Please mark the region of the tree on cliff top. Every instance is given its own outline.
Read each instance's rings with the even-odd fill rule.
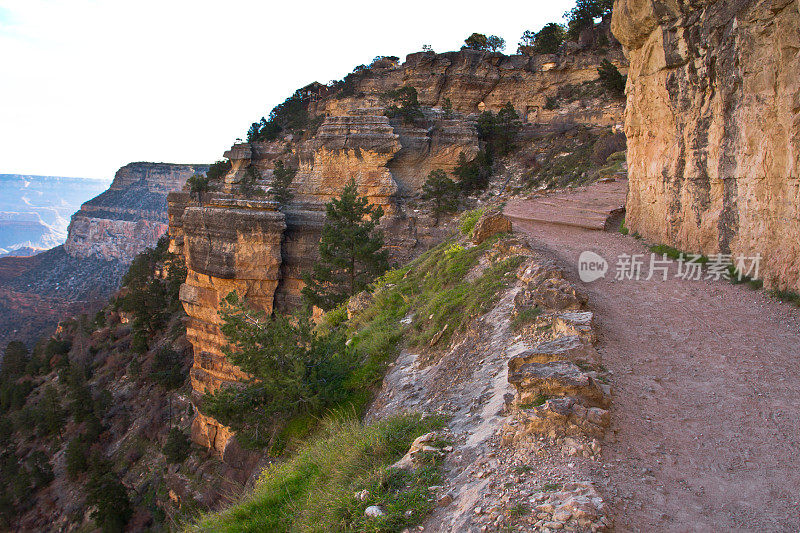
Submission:
[[[494,52],[501,51],[505,48],[505,40],[500,37],[493,35],[487,37],[486,35],[478,33],[474,33],[464,40],[466,41],[462,48],[465,49],[469,49]]]
[[[563,14],[568,21],[568,36],[573,40],[578,38],[582,30],[593,25],[596,18],[606,18],[611,15],[613,8],[613,0],[577,0],[575,7]]]
[[[534,53],[549,54],[557,53],[565,37],[565,29],[561,24],[553,23],[547,23],[539,32],[525,31],[518,45],[517,54],[530,54]]]
[[[314,265],[313,272],[304,276],[306,286],[303,290],[303,294],[310,303],[325,310],[333,309],[345,301],[351,296],[365,289],[370,282],[389,268],[387,253],[382,250],[384,243],[382,231],[376,229],[383,214],[383,209],[369,204],[366,198],[358,196],[355,182],[352,178],[338,198],[332,199],[326,206],[327,219],[323,228],[319,246],[320,260]]]
[[[210,182],[209,178],[205,175],[199,174],[195,174],[187,180],[190,190],[190,194],[196,194],[198,201],[202,203],[202,197],[203,193],[208,191],[210,187]]]

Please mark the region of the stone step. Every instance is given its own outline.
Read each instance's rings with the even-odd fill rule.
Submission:
[[[582,405],[579,399],[572,397],[550,398],[540,405],[529,408],[520,409],[520,419],[526,432],[530,434],[551,434],[551,436],[579,435],[584,434],[601,438],[610,421],[610,415],[608,410],[598,407],[586,407]]]
[[[545,363],[555,361],[569,361],[581,364],[592,364],[596,362],[597,354],[593,347],[578,335],[564,335],[552,340],[543,342],[514,354],[508,360],[509,373],[515,372],[528,363]]]
[[[578,397],[590,405],[597,406],[607,406],[611,388],[598,382],[591,373],[581,369],[574,362],[560,360],[541,363],[535,362],[526,363],[515,370],[509,369],[508,382],[515,387],[518,397],[518,405],[530,404],[544,397],[548,398],[569,396]]]

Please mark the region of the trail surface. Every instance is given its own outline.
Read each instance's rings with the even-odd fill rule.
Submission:
[[[599,350],[605,366],[613,372],[612,424],[604,445],[602,465],[597,466],[598,477],[605,480],[617,531],[800,531],[800,310],[761,292],[720,280],[686,281],[675,277],[677,265],[673,263],[667,280],[615,281],[616,259],[623,254],[645,254],[645,275],[649,268],[650,253],[641,241],[618,233],[586,229],[580,225],[580,213],[606,211],[624,199],[622,188],[604,184],[575,193],[562,193],[561,199],[514,200],[505,208],[517,231],[525,232],[533,246],[549,251],[561,262],[571,280],[588,298],[589,307],[595,314]],[[595,251],[610,263],[607,277],[587,284],[579,281],[578,256],[585,250]],[[554,224],[547,223],[547,204],[552,204]],[[564,215],[564,205],[577,205],[573,215]],[[587,225],[598,226],[593,216]]]

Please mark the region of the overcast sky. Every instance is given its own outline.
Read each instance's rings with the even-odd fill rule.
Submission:
[[[206,163],[220,158],[237,137],[244,137],[247,127],[306,83],[343,78],[356,65],[370,62],[375,55],[395,55],[401,58],[429,43],[438,52],[458,49],[471,32],[499,35],[507,40],[506,53],[513,53],[524,29],[539,30],[546,22],[559,21],[575,0],[513,2],[409,0],[399,2],[363,1],[284,1],[280,2],[127,0],[0,0],[0,173],[14,173],[111,178],[118,167],[133,161]]]

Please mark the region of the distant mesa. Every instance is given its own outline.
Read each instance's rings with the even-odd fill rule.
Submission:
[[[119,169],[110,185],[107,180],[10,175],[0,175],[0,267],[0,347],[13,338],[31,343],[54,328],[59,319],[82,312],[91,312],[100,307],[117,288],[132,259],[144,249],[154,246],[167,229],[167,193],[181,189],[191,174],[206,172],[209,166],[138,162],[126,165]],[[25,213],[19,206],[31,207]]]

